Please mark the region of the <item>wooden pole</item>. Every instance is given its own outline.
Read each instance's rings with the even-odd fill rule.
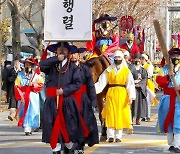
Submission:
[[[161,30],[160,25],[158,20],[154,20],[153,22],[157,36],[159,43],[161,47],[162,52],[165,59],[167,65],[169,69],[169,70],[173,70],[173,67],[171,62],[169,58],[169,54],[168,53],[166,44],[164,40],[164,37]],[[173,74],[171,77],[174,87],[175,85],[176,87],[176,82]],[[178,98],[178,99],[180,103],[180,95],[178,91],[176,90],[175,89],[176,93],[176,94]]]
[[[57,89],[60,89],[61,85],[61,79],[62,65],[62,61],[60,61],[59,66],[59,70],[58,81],[58,85]],[[64,42],[61,42],[61,52],[63,52],[64,46]],[[57,101],[56,99],[57,103],[57,108],[58,110],[59,100],[59,95],[57,95]]]

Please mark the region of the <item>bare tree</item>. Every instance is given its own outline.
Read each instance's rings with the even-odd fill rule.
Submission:
[[[12,51],[15,56],[14,57],[19,53],[20,53],[21,49],[20,33],[20,16],[18,7],[19,3],[19,0],[7,0],[8,6],[11,12],[12,22]]]
[[[120,18],[125,15],[129,15],[133,17],[136,25],[140,25],[144,26],[145,22],[149,17],[150,16],[154,15],[157,8],[158,8],[159,4],[160,1],[162,1],[164,0],[159,0],[159,1],[155,0],[116,0],[93,0],[93,20],[97,18],[100,14],[105,13],[109,14],[118,18],[117,22],[119,22]]]
[[[2,76],[1,72],[2,68],[1,63],[0,62],[0,106],[1,107],[2,93],[1,86],[2,88]],[[5,2],[7,0],[0,0],[0,28],[2,25],[2,6]],[[2,58],[2,29],[0,32],[0,61],[1,62]]]
[[[43,0],[31,0],[29,1],[21,1],[19,8],[21,17],[26,21],[27,21],[31,28],[34,30],[36,39],[38,44],[38,47],[39,51],[42,51],[42,41],[43,37],[44,23],[44,11],[45,1]],[[38,25],[37,23],[38,21]]]
[[[10,18],[4,18],[1,23],[0,30],[1,35],[2,39],[2,51],[5,47],[4,46],[6,41],[10,38],[10,32],[12,27],[11,26],[11,22]]]

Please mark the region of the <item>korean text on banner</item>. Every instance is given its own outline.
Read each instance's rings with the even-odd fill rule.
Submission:
[[[44,36],[44,40],[47,41],[84,41],[91,40],[92,34],[92,0],[46,0],[45,3],[45,19]]]

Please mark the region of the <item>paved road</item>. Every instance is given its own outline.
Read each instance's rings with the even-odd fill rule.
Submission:
[[[132,135],[128,135],[127,136],[126,131],[124,131],[122,141],[121,143],[115,143],[101,142],[101,143],[90,148],[86,146],[85,149],[85,153],[100,154],[118,154],[125,153],[129,154],[134,153],[158,153],[156,154],[165,153],[169,153],[165,135],[163,134],[158,134],[156,133],[157,111],[158,106],[154,106],[156,107],[152,107],[152,113],[151,122],[142,122],[140,126],[134,125],[134,132]],[[45,144],[41,142],[41,131],[39,132],[34,132],[32,136],[25,136],[22,128],[18,128],[16,125],[16,121],[12,126],[12,124],[7,118],[8,112],[6,111],[4,112],[0,112],[0,154],[50,154],[52,153],[50,148],[49,145]],[[99,131],[100,129],[100,124],[98,120]],[[158,99],[161,94],[162,93],[158,94]],[[97,116],[97,113],[94,114]]]

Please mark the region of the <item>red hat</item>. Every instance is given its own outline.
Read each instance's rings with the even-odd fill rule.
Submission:
[[[165,64],[165,58],[163,57],[160,63],[161,66],[163,67]]]
[[[33,57],[28,57],[30,58],[26,58],[24,63],[30,63],[34,65],[38,65],[36,61],[35,61]]]

